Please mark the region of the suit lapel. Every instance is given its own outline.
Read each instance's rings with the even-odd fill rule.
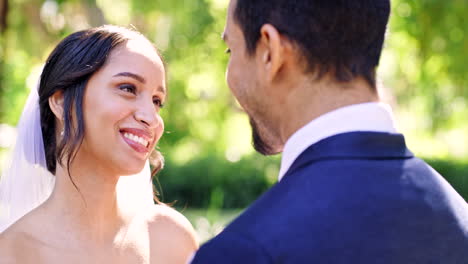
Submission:
[[[308,147],[294,162],[288,171],[285,176],[308,164],[321,160],[344,159],[404,159],[414,157],[413,153],[407,149],[404,138],[402,134],[397,134],[374,132],[351,132],[336,135],[322,140]]]

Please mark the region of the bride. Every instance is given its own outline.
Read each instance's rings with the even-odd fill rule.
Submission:
[[[198,246],[192,226],[183,216],[167,206],[153,204],[151,184],[151,175],[147,161],[151,160],[156,170],[162,167],[162,157],[154,149],[163,132],[163,121],[159,113],[166,97],[165,72],[162,60],[154,46],[144,37],[135,31],[113,26],[104,26],[74,33],[64,39],[53,51],[45,64],[37,91],[32,90],[18,126],[18,140],[10,164],[0,180],[0,231],[5,229],[0,235],[0,249],[1,263],[185,263]]]

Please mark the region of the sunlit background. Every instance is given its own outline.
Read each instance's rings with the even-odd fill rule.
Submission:
[[[62,38],[74,31],[104,24],[114,24],[135,28],[152,40],[161,51],[168,66],[169,99],[162,113],[167,130],[159,146],[166,159],[166,167],[155,182],[163,201],[171,203],[189,217],[203,241],[220,231],[224,225],[276,181],[280,156],[267,158],[256,154],[251,146],[250,131],[247,118],[229,92],[224,79],[227,60],[226,48],[220,37],[223,30],[228,0],[151,0],[89,0],[85,1],[71,0],[0,0],[0,165],[6,162],[8,152],[15,140],[15,127],[29,91],[35,85],[46,57]],[[441,1],[437,0],[403,1],[395,0],[385,48],[379,70],[379,87],[383,100],[392,105],[399,129],[407,136],[407,143],[415,153],[429,162],[450,181],[463,196],[468,199],[468,111],[467,105],[468,91],[467,62],[468,58],[467,18],[468,6],[466,0]]]

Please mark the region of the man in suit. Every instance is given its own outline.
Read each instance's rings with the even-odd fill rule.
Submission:
[[[250,118],[253,130],[254,147],[261,153],[267,155],[283,152],[278,183],[263,195],[219,235],[201,247],[195,255],[192,263],[456,263],[468,263],[468,211],[466,202],[439,174],[407,149],[403,135],[397,133],[389,107],[379,101],[375,75],[384,40],[390,9],[390,0],[230,0],[224,35],[230,54],[227,76],[229,87]]]

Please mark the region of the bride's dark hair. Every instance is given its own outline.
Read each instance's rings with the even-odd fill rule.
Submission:
[[[92,75],[104,66],[113,49],[131,39],[144,38],[140,33],[129,29],[107,25],[101,27],[88,29],[71,34],[60,42],[52,52],[48,58],[41,75],[40,84],[38,92],[39,96],[40,116],[47,168],[51,173],[55,175],[57,162],[61,165],[65,158],[68,170],[82,143],[84,135],[85,126],[83,118],[83,98],[88,81]],[[64,126],[63,135],[60,140],[56,143],[56,118],[49,105],[49,98],[57,92],[63,93],[63,118]],[[160,153],[154,149],[150,162],[153,166],[153,175],[163,167],[163,159]]]

